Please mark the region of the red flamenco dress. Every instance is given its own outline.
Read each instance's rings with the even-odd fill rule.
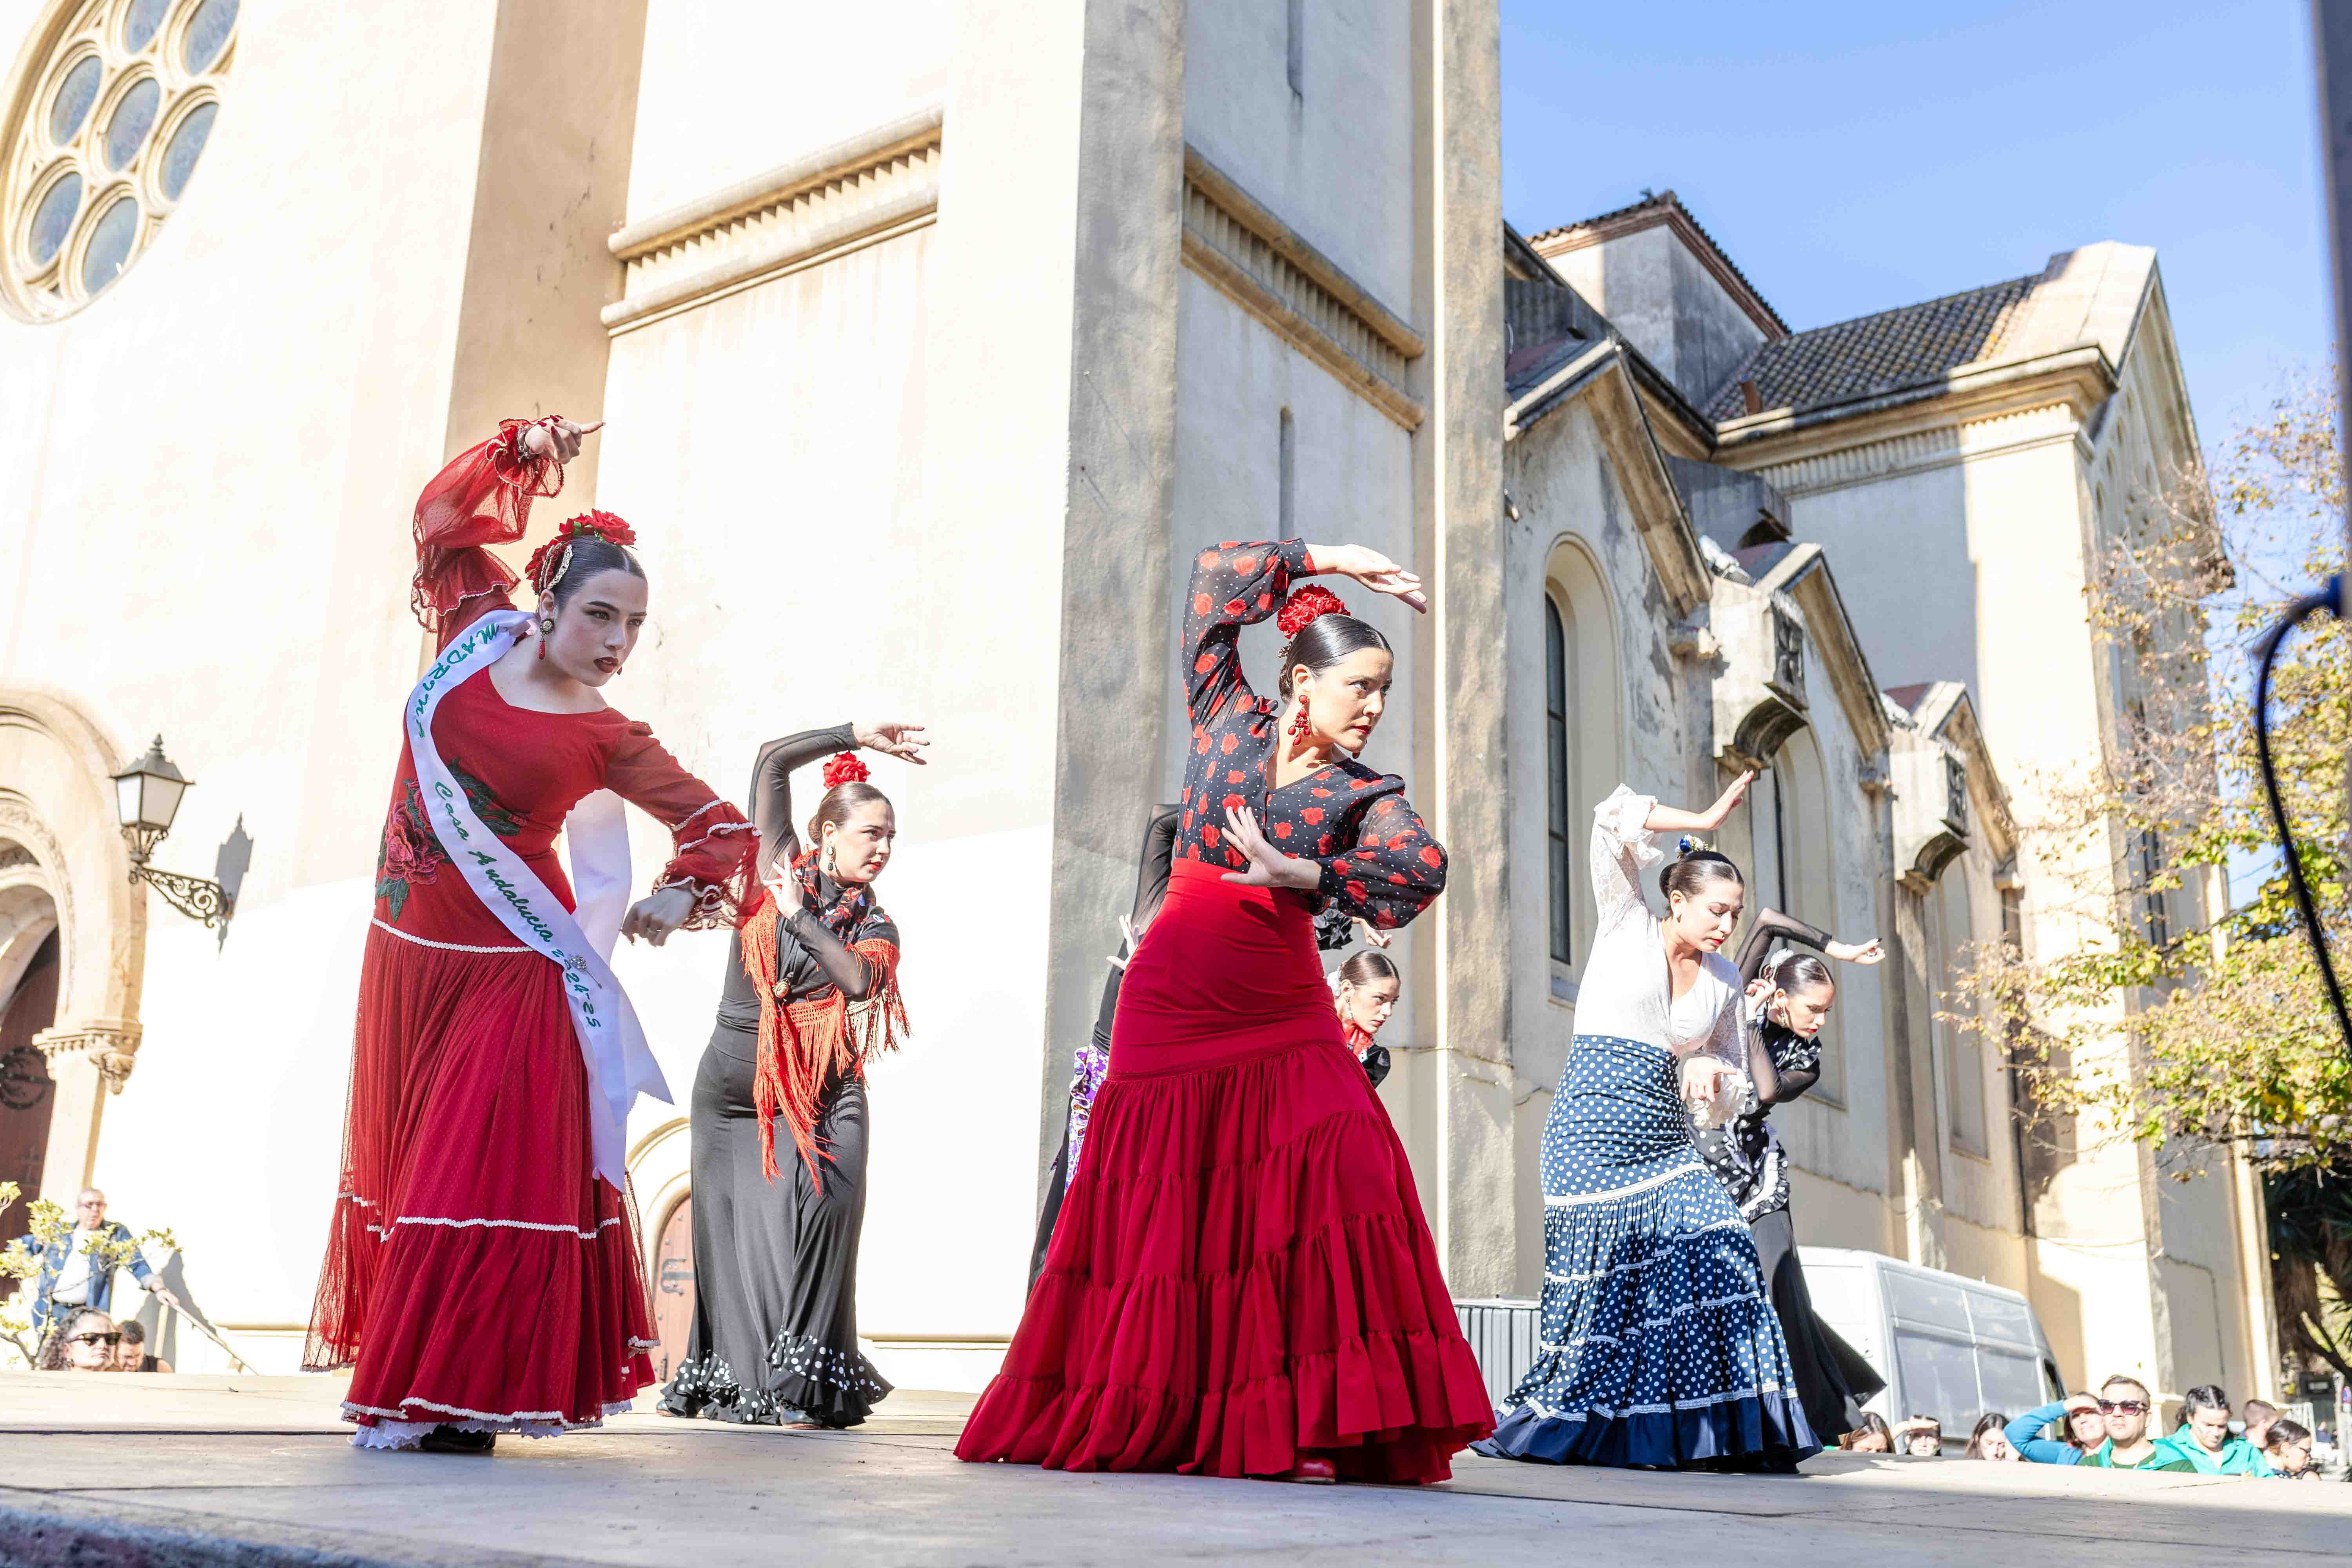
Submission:
[[[343,1164],[304,1363],[314,1371],[357,1365],[343,1408],[361,1447],[412,1447],[436,1426],[540,1436],[596,1424],[656,1380],[645,1351],[656,1345],[630,1197],[594,1172],[587,1069],[556,963],[518,942],[453,864],[422,808],[415,762],[404,742],[384,827],[358,1001]],[[740,814],[679,765],[647,730],[615,711],[546,713],[510,707],[486,677],[450,690],[432,720],[433,741],[478,816],[569,910],[576,904],[554,843],[575,803],[608,788],[672,828],[677,854],[655,885],[696,889],[695,926],[731,923],[748,889],[757,837]],[[415,519],[420,562],[413,603],[443,647],[487,611],[509,609],[515,578],[480,545],[520,537],[531,497],[555,493],[561,468],[521,453],[520,422],[508,421],[499,437],[457,458],[423,494]]]
[[[1313,572],[1301,543],[1223,544],[1199,559],[1187,618],[1192,741],[1167,899],[1123,973],[1107,1075],[1094,1102],[1085,1154],[1005,1362],[968,1421],[957,1455],[1083,1471],[1167,1470],[1228,1477],[1285,1474],[1307,1459],[1329,1459],[1342,1479],[1402,1483],[1447,1479],[1451,1455],[1491,1430],[1491,1407],[1476,1363],[1461,1334],[1401,1142],[1343,1037],[1318,960],[1312,917],[1334,906],[1391,930],[1411,920],[1443,889],[1446,857],[1404,799],[1402,781],[1344,757],[1278,790],[1271,785],[1279,704],[1252,695],[1237,661],[1238,627],[1272,616],[1294,576]],[[1324,866],[1318,893],[1241,887],[1221,879],[1244,858],[1222,839],[1224,809],[1251,805],[1275,844]]]

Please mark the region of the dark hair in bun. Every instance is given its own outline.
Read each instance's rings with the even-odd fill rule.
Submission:
[[[1393,652],[1389,642],[1377,629],[1348,614],[1338,596],[1317,584],[1295,590],[1277,618],[1277,626],[1290,637],[1281,655],[1280,696],[1286,700],[1291,695],[1294,669],[1302,665],[1317,675],[1358,651],[1372,647]]]
[[[1678,893],[1686,898],[1697,898],[1706,888],[1726,880],[1744,887],[1744,879],[1738,866],[1727,857],[1711,849],[1696,848],[1685,850],[1679,858],[1662,868],[1658,879],[1662,893],[1670,900]]]
[[[1811,952],[1791,952],[1782,958],[1771,972],[1771,982],[1776,990],[1790,994],[1817,987],[1834,988],[1835,983],[1832,972],[1822,958]]]
[[[1360,985],[1386,979],[1397,979],[1399,975],[1395,965],[1384,953],[1367,947],[1355,952],[1338,970],[1339,979],[1349,984]]]

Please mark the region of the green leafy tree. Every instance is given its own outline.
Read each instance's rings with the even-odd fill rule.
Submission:
[[[2119,667],[2126,699],[2100,755],[2072,773],[2027,780],[2042,858],[2037,930],[2071,926],[2076,941],[2046,954],[2001,944],[1977,949],[1950,1020],[1999,1035],[2027,1089],[2033,1125],[2155,1145],[2168,1173],[2188,1180],[2217,1144],[2237,1147],[2266,1172],[2281,1263],[2278,1295],[2290,1346],[2341,1365],[2352,1341],[2340,1303],[2352,1300],[2352,1072],[2287,880],[2256,763],[2252,675],[2258,638],[2287,602],[2345,566],[2345,496],[2333,382],[2290,388],[2215,452],[2213,471],[2148,477],[2124,502],[2127,521],[2097,546],[2084,612]],[[2327,931],[2352,931],[2347,870],[2347,762],[2352,758],[2352,640],[2342,623],[2321,615],[2284,645],[2272,679],[2272,753],[2306,876]]]

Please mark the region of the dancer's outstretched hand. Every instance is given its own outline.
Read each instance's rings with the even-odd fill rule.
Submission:
[[[780,919],[788,919],[805,906],[803,888],[784,857],[779,856],[761,880],[776,904]]]
[[[1287,856],[1276,849],[1261,832],[1254,814],[1246,807],[1225,810],[1226,831],[1231,842],[1248,858],[1249,865],[1244,871],[1224,873],[1223,881],[1255,887],[1280,887],[1310,891],[1320,885],[1321,867],[1317,861]]]
[[[1755,771],[1751,769],[1742,773],[1702,816],[1705,830],[1711,833],[1720,828],[1740,804],[1756,775]]]
[[[693,914],[696,895],[686,887],[678,886],[662,889],[638,901],[626,912],[620,933],[633,942],[641,939],[657,948]]]
[[[585,437],[604,428],[603,420],[585,426],[559,416],[541,421],[525,427],[519,439],[523,450],[531,457],[552,457],[557,462],[567,464],[576,458]]]
[[[924,734],[925,726],[895,721],[871,723],[852,723],[853,736],[857,745],[919,765],[926,765],[920,752],[930,743]]]
[[[1391,945],[1392,939],[1391,933],[1372,925],[1361,917],[1353,917],[1353,923],[1360,939],[1369,945],[1376,949],[1386,949]]]
[[[1427,611],[1428,601],[1420,578],[1380,552],[1362,545],[1310,545],[1308,553],[1318,572],[1346,575],[1373,591],[1397,597],[1418,612]]]
[[[1874,937],[1858,945],[1832,941],[1826,945],[1824,952],[1831,959],[1868,966],[1881,963],[1886,955],[1880,940]]]

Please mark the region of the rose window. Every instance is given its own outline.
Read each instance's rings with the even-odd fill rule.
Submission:
[[[0,296],[17,316],[51,321],[80,309],[104,291],[155,236],[186,190],[219,111],[219,88],[234,59],[239,0],[56,0],[37,23],[0,132],[9,160],[0,174]]]

